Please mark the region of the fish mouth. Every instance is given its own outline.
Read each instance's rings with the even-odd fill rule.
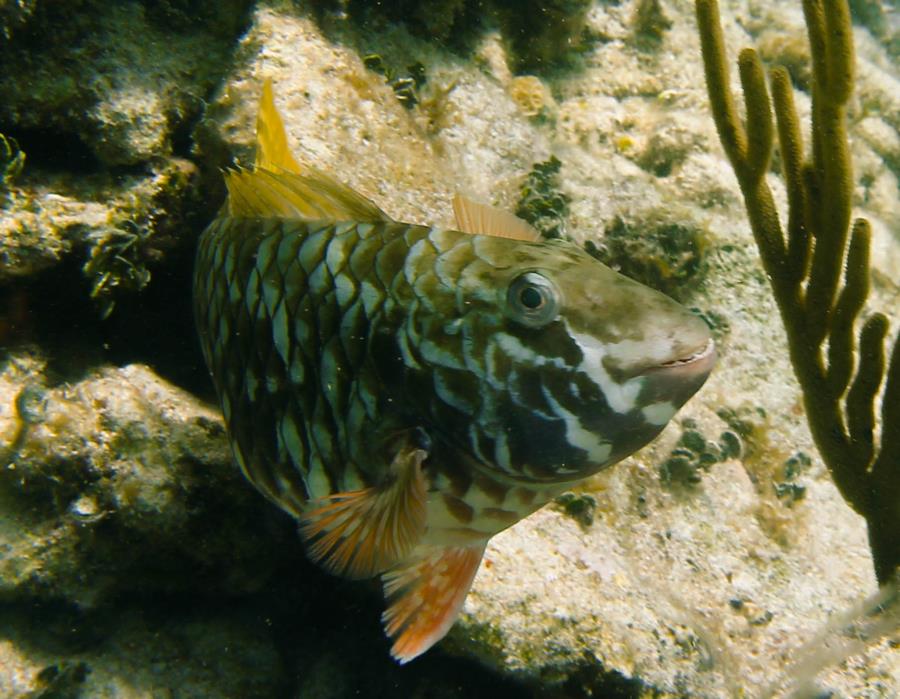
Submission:
[[[701,371],[705,370],[708,372],[712,367],[715,362],[716,357],[715,344],[711,337],[703,347],[677,359],[662,363],[650,371],[669,370],[676,370],[683,369]]]
[[[716,348],[712,339],[708,339],[703,346],[675,359],[659,364],[642,374],[646,381],[641,398],[647,402],[666,401],[679,408],[704,384],[716,361]]]
[[[711,371],[716,359],[716,351],[714,341],[708,337],[701,347],[693,349],[674,359],[663,362],[647,362],[624,369],[607,358],[603,360],[604,367],[615,380],[621,383],[634,378],[643,377],[670,377],[674,378],[701,375],[705,376]]]

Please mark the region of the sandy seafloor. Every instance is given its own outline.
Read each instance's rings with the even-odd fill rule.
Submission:
[[[779,319],[747,222],[740,194],[709,115],[692,2],[685,0],[598,2],[277,2],[0,0],[0,573],[0,698],[635,697],[900,696],[900,639],[896,614],[872,618],[857,611],[877,591],[863,520],[845,504],[812,444]],[[603,251],[614,266],[675,296],[710,321],[720,354],[714,375],[654,443],[591,481],[565,504],[550,505],[493,539],[462,615],[447,639],[425,657],[401,668],[388,658],[378,586],[335,579],[308,564],[291,522],[251,490],[234,466],[192,325],[190,286],[194,244],[223,201],[222,167],[251,164],[256,104],[264,79],[272,80],[293,149],[302,161],[333,173],[402,221],[449,227],[454,192],[515,211],[534,166],[557,157],[560,172],[539,182],[537,197],[549,207],[538,225]],[[895,7],[875,0],[852,3],[858,75],[847,115],[854,168],[853,215],[866,217],[873,226],[872,288],[867,308],[889,316],[893,342],[900,326],[900,28]],[[793,73],[798,109],[808,123],[809,55],[799,2],[724,1],[721,10],[730,61],[744,45]],[[769,180],[784,214],[785,196],[776,154]]]

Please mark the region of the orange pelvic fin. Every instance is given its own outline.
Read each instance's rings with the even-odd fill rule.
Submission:
[[[390,604],[382,616],[386,634],[395,639],[390,653],[401,665],[422,654],[446,635],[461,609],[479,566],[487,542],[482,541],[467,547],[423,547],[419,555],[413,555],[410,560],[382,575],[385,596]]]
[[[368,578],[386,570],[407,556],[417,544],[426,528],[426,485],[421,465],[428,453],[419,448],[406,448],[398,451],[391,466],[392,479],[384,485],[355,491],[338,493],[310,502],[311,506],[300,519],[300,533],[307,545],[308,556],[332,573],[350,578]]]

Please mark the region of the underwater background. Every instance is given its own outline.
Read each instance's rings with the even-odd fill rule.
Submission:
[[[864,520],[847,505],[814,445],[781,323],[734,175],[710,112],[694,4],[686,0],[552,1],[415,0],[370,2],[0,0],[0,698],[187,697],[730,697],[795,696],[890,697],[900,695],[900,614],[896,586],[878,591]],[[305,161],[350,184],[398,220],[451,227],[453,194],[459,192],[513,211],[548,236],[570,238],[610,266],[695,308],[712,328],[720,358],[711,378],[654,443],[493,539],[459,621],[437,648],[404,668],[391,661],[380,625],[380,587],[333,578],[307,562],[293,522],[254,492],[234,464],[196,337],[190,302],[194,245],[225,199],[221,169],[252,163],[258,93],[271,78],[293,150]],[[871,286],[864,315],[878,310],[889,319],[888,349],[900,324],[900,22],[895,4],[856,0],[850,3],[856,56],[854,91],[847,106],[853,213],[871,223]],[[801,2],[727,1],[719,6],[734,91],[738,50],[754,45],[765,65],[787,67],[807,144],[813,76]],[[766,177],[784,219],[788,196],[777,148]],[[900,427],[876,424],[876,437]]]

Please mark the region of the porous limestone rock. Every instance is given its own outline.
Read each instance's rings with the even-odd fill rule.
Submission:
[[[208,216],[211,210],[195,196],[199,178],[196,165],[187,160],[189,126],[202,114],[206,98],[228,68],[231,51],[245,16],[247,0],[230,0],[224,3],[138,2],[105,3],[88,0],[59,3],[32,1],[0,3],[0,125],[25,156],[23,170],[14,178],[5,178],[0,157],[0,284],[41,274],[74,255],[83,264],[102,314],[108,316],[120,291],[141,291],[150,279],[149,268],[163,259],[163,251],[189,246],[194,215]]]
[[[26,24],[0,45],[0,122],[20,130],[34,130],[34,145],[41,146],[41,133],[79,141],[104,165],[129,165],[171,154],[176,132],[201,113],[203,100],[226,69],[234,37],[239,33],[247,1],[233,0],[222,3],[195,3],[196,7],[178,9],[179,2],[146,3],[135,1],[108,3],[85,0],[71,3],[28,2],[11,15],[15,21]],[[85,163],[68,163],[75,168]]]
[[[221,614],[187,613],[173,619],[171,615],[130,612],[105,621],[101,632],[84,635],[75,644],[57,629],[44,628],[35,633],[35,621],[45,621],[40,615],[0,611],[0,695],[6,699],[30,699],[40,697],[89,697],[93,699],[151,699],[162,696],[175,696],[187,699],[268,699],[285,694],[289,676],[264,624],[252,619],[229,618]]]
[[[155,161],[147,173],[113,177],[97,176],[86,182],[69,174],[45,176],[40,179],[24,177],[10,185],[6,193],[0,192],[0,283],[23,280],[54,268],[76,251],[85,255],[85,272],[90,281],[92,296],[105,308],[111,308],[121,290],[140,291],[150,279],[149,267],[158,266],[167,250],[188,244],[185,235],[205,209],[199,190],[199,172],[192,162],[177,157]]]
[[[81,380],[53,385],[43,357],[23,352],[8,359],[0,376],[0,433],[4,442],[0,488],[0,599],[52,599],[87,609],[109,603],[115,595],[167,593],[204,588],[213,594],[246,592],[258,588],[282,557],[277,545],[280,539],[294,540],[290,525],[267,517],[268,509],[245,484],[233,465],[219,414],[154,375],[146,366],[92,369]],[[270,545],[259,546],[255,534],[267,536]]]
[[[391,21],[361,25],[342,12],[314,13],[301,2],[258,2],[223,81],[191,134],[200,170],[251,162],[256,105],[263,80],[272,79],[291,143],[300,160],[332,172],[402,221],[450,226],[455,191],[513,210],[527,173],[554,154],[562,161],[558,189],[569,198],[566,235],[600,249],[614,231],[678,226],[702,242],[702,271],[678,292],[710,322],[719,347],[720,363],[707,384],[653,446],[588,483],[575,499],[592,512],[592,519],[564,504],[543,510],[492,540],[461,620],[440,647],[402,672],[430,669],[443,650],[487,665],[500,676],[520,678],[539,696],[593,697],[615,689],[626,696],[757,696],[805,681],[847,696],[889,696],[900,691],[900,651],[890,628],[828,661],[817,677],[798,667],[830,618],[875,592],[863,521],[844,504],[810,442],[780,323],[753,244],[734,177],[722,154],[707,105],[691,1],[658,2],[664,21],[651,42],[636,24],[639,0],[592,4],[585,17],[577,64],[539,77],[554,103],[546,118],[529,118],[514,99],[514,68],[496,31],[476,32],[471,49],[456,53]],[[60,599],[86,607],[113,601],[116,593],[169,591],[197,595],[252,592],[301,551],[289,524],[241,481],[229,458],[217,416],[142,367],[90,369],[68,384],[52,381],[38,356],[17,355],[0,376],[0,423],[8,468],[0,476],[0,586],[5,600]],[[900,250],[897,211],[898,71],[881,41],[857,27],[859,85],[850,113],[858,212],[874,222],[873,307],[889,313],[896,334]],[[387,646],[377,629],[378,594],[334,596],[331,582],[303,588],[302,575],[278,576],[309,608],[296,618],[296,634],[272,641],[308,672],[290,686],[309,695],[336,696],[325,678],[337,668],[349,692],[366,665],[341,663],[333,653],[342,633],[357,634],[356,616],[368,618],[366,649],[383,655]],[[729,51],[761,41],[768,60],[799,66],[796,37],[806,35],[798,6],[732,1],[721,7]],[[107,131],[116,143],[90,146],[107,163],[167,147],[155,111],[146,122]],[[58,660],[31,652],[26,631],[1,643],[11,662],[0,665],[0,689],[24,675],[33,690],[35,673]],[[421,62],[426,80],[415,92],[416,104],[401,101],[387,76],[366,67],[363,57],[374,52],[395,73]],[[123,91],[94,123],[115,125],[118,106],[128,101]],[[672,251],[645,249],[646,265],[672,265]],[[141,650],[123,645],[122,667],[139,667]],[[780,206],[785,198],[775,157],[771,181]],[[337,599],[350,607],[341,615],[314,608]],[[231,624],[233,612],[219,607],[209,624]],[[172,623],[190,625],[191,616],[175,608]],[[798,107],[806,119],[810,99],[799,91]],[[388,687],[389,664],[372,664]],[[333,623],[324,634],[312,621]],[[79,675],[78,664],[57,671]]]

